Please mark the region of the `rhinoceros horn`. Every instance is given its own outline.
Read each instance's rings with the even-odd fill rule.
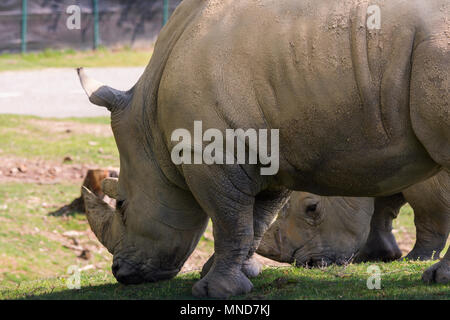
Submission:
[[[111,198],[116,199],[118,199],[118,178],[113,178],[109,177],[111,178],[105,178],[102,182],[102,191]]]
[[[132,90],[126,91],[122,91],[109,87],[98,81],[87,76],[82,67],[76,69],[82,86],[88,97],[91,103],[101,106],[106,107],[109,111],[113,111],[118,108],[126,106],[128,101],[131,99],[131,94]]]
[[[115,210],[108,204],[98,197],[85,187],[83,185],[82,189],[82,193],[86,209],[86,213],[89,224],[94,233],[101,243],[112,253],[115,243],[111,230],[111,226]]]

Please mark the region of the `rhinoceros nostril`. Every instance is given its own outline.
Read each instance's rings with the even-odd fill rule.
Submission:
[[[137,269],[131,265],[126,261],[121,260],[119,263],[119,261],[115,261],[112,266],[112,272],[117,281],[123,284],[137,284],[143,282],[143,279],[138,269]]]

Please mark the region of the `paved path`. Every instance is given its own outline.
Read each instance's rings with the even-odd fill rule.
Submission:
[[[16,71],[0,72],[0,113],[20,114],[35,115],[43,117],[92,117],[109,115],[109,112],[104,108],[93,105],[89,102],[79,82],[77,74],[74,69],[46,69],[35,71]],[[86,73],[90,76],[100,81],[117,89],[126,90],[132,87],[136,82],[144,71],[144,67],[127,67],[125,68],[86,68]]]

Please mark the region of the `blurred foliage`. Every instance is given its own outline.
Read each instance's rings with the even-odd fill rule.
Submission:
[[[0,71],[8,71],[32,69],[55,68],[74,68],[82,66],[85,67],[110,67],[143,66],[147,65],[150,59],[152,51],[151,49],[143,50],[133,50],[128,47],[113,50],[103,47],[98,48],[100,49],[87,51],[76,51],[72,49],[62,50],[53,50],[49,49],[39,52],[34,52],[23,54],[0,54]]]
[[[73,164],[85,164],[109,167],[119,167],[119,157],[118,152],[107,117],[91,118],[47,119],[31,116],[6,115],[0,114],[0,156],[4,155],[32,159],[36,158],[55,161],[61,163],[65,157],[70,156]],[[65,128],[76,128],[71,131]]]

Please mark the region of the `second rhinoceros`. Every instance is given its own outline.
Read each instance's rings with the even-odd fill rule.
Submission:
[[[392,232],[392,222],[397,216],[401,207],[408,201],[414,210],[414,220],[416,228],[416,242],[413,249],[405,258],[415,260],[437,259],[445,245],[450,231],[450,175],[444,171],[429,179],[408,188],[401,193],[386,197],[375,198],[325,197],[303,192],[294,192],[287,206],[281,210],[278,217],[265,234],[257,252],[262,255],[281,262],[295,263],[299,266],[320,266],[332,263],[343,264],[353,261],[381,260],[388,261],[400,258],[402,254]]]
[[[111,125],[120,155],[120,173],[116,190],[117,210],[110,208],[85,190],[89,222],[96,235],[114,256],[112,269],[117,280],[123,283],[136,283],[169,278],[175,276],[198,242],[210,216],[213,224],[215,253],[205,269],[205,276],[193,286],[193,295],[201,297],[225,297],[250,292],[252,284],[248,277],[257,275],[260,269],[253,256],[264,233],[294,189],[329,196],[378,196],[396,193],[435,174],[443,168],[450,169],[450,127],[448,86],[449,40],[448,0],[377,1],[382,19],[381,29],[367,28],[367,21],[371,16],[367,0],[183,0],[159,35],[150,63],[138,81],[129,91],[116,90],[89,78],[80,69],[80,78],[90,101],[111,110]],[[170,153],[179,142],[171,139],[175,130],[183,129],[195,137],[194,122],[201,120],[204,130],[211,129],[224,133],[228,129],[279,130],[279,169],[275,175],[260,175],[264,162],[241,164],[173,163]],[[450,253],[443,260],[424,273],[424,280],[445,282],[450,274]]]

